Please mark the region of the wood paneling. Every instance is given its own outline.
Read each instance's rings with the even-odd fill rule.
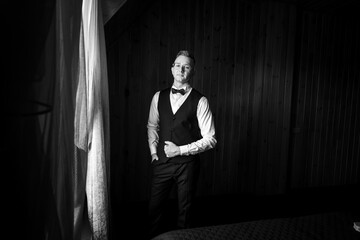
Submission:
[[[196,75],[191,84],[208,97],[215,119],[218,144],[216,148],[202,155],[198,195],[209,195],[243,193],[270,194],[283,193],[289,187],[353,182],[359,171],[359,127],[358,123],[359,87],[355,80],[360,75],[343,62],[346,56],[356,59],[353,51],[342,51],[341,38],[347,39],[346,33],[338,34],[338,27],[332,17],[325,21],[320,17],[301,16],[295,5],[269,1],[202,0],[172,1],[160,0],[154,2],[131,24],[124,27],[121,22],[111,22],[105,30],[110,43],[107,48],[109,73],[111,123],[112,181],[112,192],[118,198],[133,200],[147,200],[151,171],[146,129],[149,108],[152,97],[155,92],[173,84],[170,68],[176,54],[181,49],[193,50],[196,60]],[[348,44],[359,47],[355,39],[349,39]],[[117,27],[122,30],[120,35]]]
[[[359,46],[360,38],[360,23],[358,19],[341,16],[331,16],[306,12],[302,18],[301,38],[299,42],[299,70],[295,79],[296,102],[294,106],[295,121],[293,143],[292,186],[297,187],[338,185],[359,183],[359,172],[360,126],[359,122],[360,86],[359,64],[360,52]]]

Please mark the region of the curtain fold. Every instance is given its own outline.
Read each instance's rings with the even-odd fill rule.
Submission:
[[[81,19],[82,1],[61,0],[57,0],[55,10],[55,69],[53,79],[49,79],[50,82],[55,80],[53,100],[54,99],[52,118],[51,124],[52,126],[50,134],[51,142],[50,156],[51,180],[59,227],[61,235],[61,239],[73,239],[78,226],[74,226],[75,202],[73,197],[77,195],[75,183],[76,169],[75,155],[76,149],[74,143],[74,116],[76,87],[78,83],[79,45]]]
[[[52,29],[50,30],[44,50],[42,66],[43,79],[34,86],[34,95],[53,106],[53,111],[39,122],[43,132],[44,140],[44,147],[48,161],[47,167],[50,173],[51,196],[47,207],[48,219],[45,239],[109,239],[109,204],[110,179],[109,172],[110,154],[108,84],[107,73],[105,40],[101,8],[101,0],[56,0]]]
[[[107,72],[105,42],[103,27],[101,5],[101,1],[97,0],[84,0],[82,8],[82,21],[80,39],[79,83],[77,93],[76,109],[80,108],[80,111],[76,110],[75,121],[75,143],[77,147],[87,152],[86,192],[88,216],[94,239],[108,239],[109,218],[108,214],[109,210],[109,201],[108,197],[109,189],[109,136],[109,118]]]

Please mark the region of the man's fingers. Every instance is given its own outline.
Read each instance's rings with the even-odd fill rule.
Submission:
[[[173,143],[170,141],[165,141],[165,143],[164,141],[165,145],[168,145]]]

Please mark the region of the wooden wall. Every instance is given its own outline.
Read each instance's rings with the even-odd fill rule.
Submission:
[[[112,193],[118,198],[129,200],[147,200],[150,186],[150,159],[147,141],[146,126],[151,98],[156,91],[172,84],[170,68],[176,54],[181,49],[189,49],[195,53],[197,74],[191,84],[208,97],[215,119],[218,144],[215,149],[203,154],[198,195],[209,195],[244,193],[269,194],[284,193],[289,187],[303,187],[315,182],[337,184],[342,177],[325,182],[320,182],[320,162],[333,161],[322,170],[336,171],[341,164],[343,174],[353,171],[346,182],[353,182],[359,170],[357,163],[359,156],[359,136],[352,132],[348,122],[358,130],[356,110],[358,106],[359,85],[353,83],[336,85],[331,80],[326,91],[322,86],[331,74],[320,67],[319,58],[309,63],[308,58],[316,54],[308,51],[310,44],[315,52],[322,48],[321,55],[330,53],[324,49],[337,47],[338,42],[329,45],[318,39],[322,24],[310,27],[305,24],[314,20],[300,17],[295,5],[269,1],[201,0],[174,1],[158,0],[148,4],[130,24],[125,26],[118,19],[111,20],[106,28],[111,118],[111,154]],[[334,140],[337,146],[336,155],[330,154],[326,151],[334,148],[326,140],[337,134],[345,141]],[[317,127],[324,129],[324,119],[329,130],[327,134],[319,133]],[[337,72],[338,79],[347,76],[352,79],[356,77]],[[335,95],[341,100],[331,100],[331,105],[325,99]],[[321,97],[325,97],[321,115],[319,110]],[[322,66],[329,70],[337,66],[332,64]],[[311,69],[313,78],[307,77]],[[337,29],[328,30],[334,34]],[[304,129],[312,129],[304,134]],[[304,24],[298,24],[299,18]],[[308,41],[316,42],[315,46]],[[327,44],[321,48],[322,43]]]
[[[360,175],[360,63],[360,19],[351,16],[319,14],[309,12],[305,12],[302,17],[300,26],[299,49],[296,60],[297,72],[294,79],[294,99],[293,108],[294,120],[292,144],[292,187],[308,187],[339,185],[359,183]]]

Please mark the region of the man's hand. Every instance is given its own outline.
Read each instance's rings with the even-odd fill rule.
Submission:
[[[158,161],[159,158],[158,157],[156,153],[155,153],[151,155],[152,161],[151,159],[151,163],[154,161]]]
[[[164,151],[165,151],[166,156],[170,158],[173,157],[180,155],[180,148],[172,142],[170,141],[165,141]]]

